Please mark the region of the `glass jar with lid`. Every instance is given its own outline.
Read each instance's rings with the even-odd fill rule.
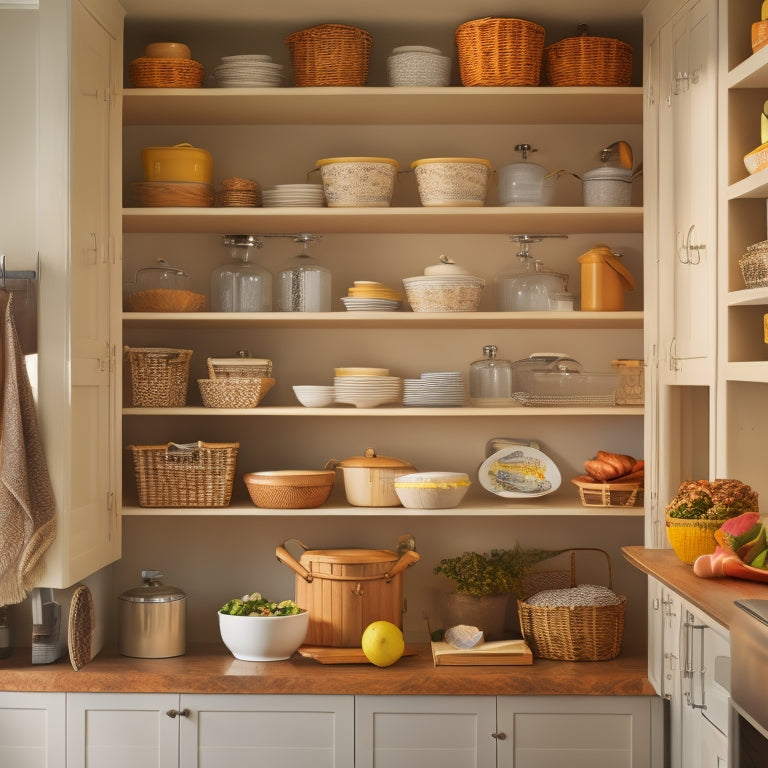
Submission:
[[[279,272],[278,283],[278,307],[279,311],[310,312],[331,312],[332,279],[331,272],[320,264],[308,251],[308,239],[302,239],[303,250],[289,261]]]
[[[253,235],[226,235],[223,240],[229,251],[230,261],[211,272],[211,302],[213,311],[226,312],[264,312],[272,310],[272,275],[268,270],[250,261],[250,249],[261,245]]]
[[[483,350],[483,358],[471,363],[469,375],[470,389],[470,397],[473,404],[480,405],[510,405],[512,396],[512,378],[511,363],[506,360],[496,359],[497,347],[494,345],[484,345]]]

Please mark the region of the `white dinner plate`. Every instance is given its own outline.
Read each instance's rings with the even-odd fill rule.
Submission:
[[[482,463],[478,473],[479,483],[487,490],[504,498],[530,498],[542,496],[557,490],[561,483],[561,475],[557,467],[549,457],[539,450],[523,445],[507,447],[495,452]]]

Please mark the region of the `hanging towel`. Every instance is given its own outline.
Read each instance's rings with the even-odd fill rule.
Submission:
[[[11,292],[0,291],[0,316],[2,323],[0,338],[0,370],[2,377],[0,394],[0,605],[20,603],[36,583],[42,568],[42,555],[56,537],[56,522],[55,501],[38,429],[35,402],[14,322],[12,310],[13,297]]]

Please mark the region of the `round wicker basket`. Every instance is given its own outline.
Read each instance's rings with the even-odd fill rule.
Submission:
[[[278,470],[248,473],[243,476],[251,498],[256,506],[264,508],[287,509],[310,508],[320,506],[328,499],[335,483],[335,470]]]
[[[668,540],[679,559],[686,564],[692,565],[699,556],[713,553],[717,546],[717,542],[713,535],[721,526],[724,520],[684,519],[671,517],[667,513],[666,518],[666,529]]]
[[[204,75],[204,66],[195,60],[180,58],[139,57],[129,63],[129,77],[133,87],[142,88],[164,87],[169,88],[198,88],[202,86]]]

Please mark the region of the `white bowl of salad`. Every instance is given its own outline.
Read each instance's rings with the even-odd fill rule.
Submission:
[[[308,629],[309,613],[290,600],[277,603],[266,600],[259,592],[230,600],[218,611],[220,632],[223,641],[235,658],[247,661],[273,661],[289,659],[305,640]]]

